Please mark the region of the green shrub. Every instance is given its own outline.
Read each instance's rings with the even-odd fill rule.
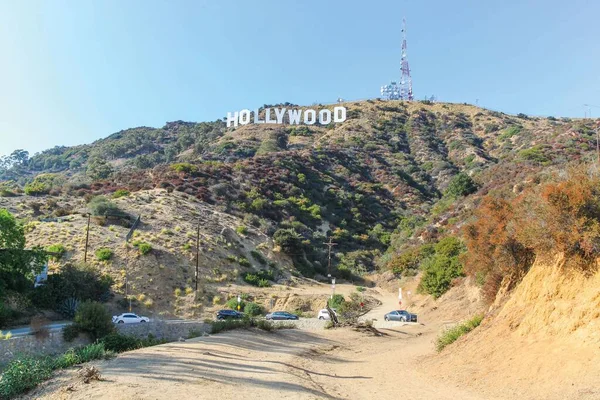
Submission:
[[[245,329],[251,327],[252,323],[250,319],[244,319],[242,320],[230,320],[216,321],[211,324],[211,329],[210,333],[213,334],[225,331],[237,329]]]
[[[110,296],[110,288],[113,282],[112,278],[108,275],[100,275],[97,269],[88,265],[65,265],[59,273],[50,274],[45,285],[30,292],[29,296],[34,306],[44,309],[56,309],[68,318],[73,318],[79,300],[91,300],[104,302],[108,300]]]
[[[66,352],[54,359],[53,365],[53,369],[61,369],[68,368],[72,366],[80,363],[80,358],[73,347]]]
[[[61,244],[52,244],[46,248],[47,251],[52,253],[56,253],[56,255],[51,256],[52,259],[56,261],[61,259],[65,252],[66,252],[66,248]]]
[[[417,290],[422,293],[426,293],[431,295],[437,299],[449,289],[453,279],[463,275],[463,268],[462,264],[457,257],[449,257],[443,254],[437,254],[431,258],[425,260],[422,265],[423,270],[423,274]]]
[[[263,307],[256,303],[252,302],[248,302],[247,304],[246,302],[244,309],[244,313],[250,316],[256,316],[261,315],[264,311],[263,312]]]
[[[544,152],[543,148],[539,144],[528,149],[521,150],[518,154],[521,159],[538,163],[545,165],[551,161],[548,157]]]
[[[75,352],[80,363],[88,362],[93,360],[102,359],[106,358],[109,354],[105,350],[103,342],[98,342],[83,347],[76,350]]]
[[[237,260],[240,265],[240,266],[248,268],[251,267],[251,264],[247,258],[243,256],[240,256]]]
[[[126,216],[127,214],[123,211],[118,208],[119,207],[104,196],[97,196],[92,198],[88,204],[89,209],[90,208],[92,215],[97,216]]]
[[[52,362],[47,358],[34,359],[30,357],[13,359],[4,370],[0,378],[0,398],[5,399],[11,399],[24,392],[35,387],[42,382],[50,378],[52,374]]]
[[[359,292],[362,292],[366,291],[366,288],[362,286],[359,286],[355,289]]]
[[[133,246],[136,247],[141,254],[144,255],[152,251],[152,246],[149,244],[145,242],[139,241],[135,241],[134,243],[133,241]]]
[[[79,327],[75,324],[70,324],[65,326],[64,326],[62,330],[63,338],[66,342],[71,342],[76,339],[79,335],[80,331]]]
[[[464,173],[460,173],[453,177],[448,186],[445,192],[446,196],[454,197],[458,197],[465,196],[474,192],[477,190],[477,186],[470,176]]]
[[[113,253],[111,249],[107,248],[99,248],[95,253],[97,259],[101,261],[107,261],[111,259],[113,255]]]
[[[269,331],[269,332],[276,328],[274,326],[274,325],[271,321],[263,320],[259,320],[255,322],[256,327],[262,330]]]
[[[236,227],[236,232],[241,235],[246,235],[248,232],[248,228],[245,226],[240,226]]]
[[[329,306],[334,309],[338,309],[345,301],[345,299],[343,295],[339,294],[334,294],[328,301]]]
[[[99,303],[90,301],[86,301],[79,306],[75,318],[75,323],[82,332],[88,333],[93,340],[101,338],[109,334],[114,331],[114,328],[111,316],[103,305]]]
[[[191,173],[189,174],[195,173],[198,171],[198,167],[194,165],[187,163],[178,163],[171,165],[171,168],[176,171],[182,173]]]
[[[226,307],[233,310],[237,310],[238,303],[236,297],[232,297],[232,298],[228,300],[225,304]],[[243,312],[246,304],[244,300],[242,298],[239,304],[240,308],[240,310],[238,311]]]
[[[274,243],[279,246],[287,253],[300,253],[302,249],[302,236],[296,232],[293,228],[288,229],[280,229],[275,232],[273,236]]]
[[[521,131],[521,127],[519,126],[514,125],[509,127],[505,129],[503,133],[498,136],[499,140],[502,141],[506,140],[514,136],[519,134]]]
[[[476,328],[478,326],[479,326],[483,319],[483,315],[477,315],[473,317],[473,318],[446,330],[437,338],[436,343],[436,348],[438,352],[439,352],[448,345],[454,342],[460,337]]]
[[[274,281],[274,275],[272,270],[267,270],[263,269],[255,272],[247,272],[242,275],[242,279],[246,282],[252,285],[262,287],[268,287],[271,285],[269,281]]]
[[[139,348],[139,340],[132,336],[124,335],[114,332],[104,337],[102,341],[106,350],[113,351],[119,353],[132,350]]]
[[[128,196],[130,195],[130,192],[128,190],[122,189],[118,189],[112,194],[112,198],[115,199]]]
[[[259,252],[255,250],[252,250],[251,253],[252,257],[260,263],[264,265],[265,263],[266,265],[267,261],[265,257]]]

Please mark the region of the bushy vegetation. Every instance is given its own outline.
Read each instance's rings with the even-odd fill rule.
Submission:
[[[54,370],[67,368],[79,364],[94,360],[110,358],[115,354],[105,348],[103,343],[94,343],[83,347],[69,350],[63,354],[55,357],[19,357],[11,361],[4,370],[0,378],[0,398],[5,399],[11,399],[35,387],[51,377]]]
[[[243,311],[246,314],[250,316],[257,316],[263,314],[264,310],[264,308],[258,304],[253,302],[247,302],[249,303],[245,303]]]
[[[443,294],[451,287],[452,280],[463,275],[463,266],[459,257],[465,250],[464,244],[457,238],[452,236],[448,236],[437,243],[432,247],[434,251],[432,255],[424,260],[421,267],[423,271],[423,275],[419,284],[418,289],[420,292],[429,294],[436,298],[440,297]]]
[[[479,326],[483,319],[483,315],[477,315],[472,318],[451,328],[444,330],[436,340],[436,348],[438,352],[442,351],[445,347],[454,342],[459,338],[464,335],[468,333],[474,329]]]
[[[55,261],[60,260],[66,251],[66,248],[61,244],[52,244],[45,249],[50,253],[54,253],[51,258],[55,260]]]
[[[112,198],[115,199],[123,197],[126,197],[130,195],[130,193],[128,190],[124,189],[118,189],[112,194]]]
[[[345,299],[343,295],[339,294],[334,294],[328,301],[329,306],[333,309],[338,309],[345,301]]]
[[[113,281],[111,277],[107,275],[102,275],[94,268],[88,265],[74,265],[68,264],[63,267],[59,273],[50,274],[45,285],[31,290],[29,296],[33,305],[41,309],[48,309],[57,310],[67,317],[72,317],[71,313],[73,312],[79,302],[88,300],[106,302],[110,296],[110,291]],[[67,307],[63,307],[66,302],[70,303]]]
[[[107,198],[103,196],[97,196],[92,198],[88,204],[88,206],[91,211],[92,215],[97,216],[126,216],[127,214],[121,210],[119,208],[116,204],[112,202]]]
[[[26,358],[19,358],[10,362],[4,370],[0,378],[0,397],[3,399],[11,399],[22,393],[35,387],[42,382],[48,379],[52,376],[52,366],[50,361],[46,359],[39,359],[28,357]]]
[[[111,249],[107,248],[101,248],[97,250],[96,250],[95,254],[97,259],[101,261],[107,261],[111,259],[113,255],[113,251]]]
[[[148,243],[140,241],[134,241],[133,244],[133,246],[137,248],[140,253],[140,254],[145,255],[152,251],[152,246]]]
[[[261,319],[245,318],[241,320],[229,320],[215,321],[211,323],[211,329],[210,333],[214,334],[230,330],[256,328],[267,331],[271,331],[279,329],[292,329],[296,327],[293,324],[277,323]]]
[[[271,286],[270,281],[274,281],[274,275],[272,270],[263,269],[255,272],[251,272],[243,273],[242,277],[244,281],[252,285],[260,287],[267,287]]]
[[[477,186],[470,176],[464,173],[460,173],[453,177],[448,186],[445,193],[448,196],[455,197],[459,197],[469,195],[477,190]]]
[[[102,338],[101,342],[106,350],[118,353],[156,345],[166,343],[166,341],[157,339],[149,335],[149,337],[141,339],[134,336],[120,334],[115,332],[113,332]]]
[[[105,306],[99,303],[90,301],[86,301],[78,307],[75,317],[75,324],[81,333],[82,332],[87,333],[93,340],[101,338],[109,334],[114,331],[114,327],[111,316]]]
[[[552,255],[558,253],[564,253],[570,266],[587,271],[592,271],[595,265],[594,259],[600,255],[600,177],[582,168],[568,170],[562,177],[556,176],[552,181],[526,190],[518,197],[511,199],[486,196],[475,213],[476,220],[466,226],[464,231],[468,250],[464,258],[466,272],[483,281],[484,293],[488,301],[492,301],[502,283],[509,285],[514,284],[527,272],[536,254]]]

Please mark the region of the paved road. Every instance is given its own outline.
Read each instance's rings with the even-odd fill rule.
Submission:
[[[22,326],[20,327],[11,328],[11,329],[7,331],[1,331],[5,334],[10,333],[13,337],[18,336],[24,336],[34,334],[30,326]],[[50,331],[54,331],[61,330],[65,326],[69,325],[73,322],[67,321],[59,321],[47,325],[47,327]]]
[[[28,326],[22,326],[11,328],[7,330],[2,330],[2,333],[5,334],[10,333],[13,337],[31,335],[33,334],[31,327],[27,325]],[[68,325],[72,324],[72,321],[57,321],[47,325],[48,331],[57,331]],[[197,320],[189,320],[174,319],[170,320],[161,320],[162,322],[169,323],[187,323],[202,322]],[[152,320],[149,322],[154,322],[157,320]]]

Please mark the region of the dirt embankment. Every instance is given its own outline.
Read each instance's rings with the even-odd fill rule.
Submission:
[[[538,259],[495,317],[484,321],[481,327],[449,347],[441,355],[424,360],[424,366],[430,370],[435,378],[455,382],[478,391],[512,399],[600,399],[600,269],[588,275],[565,266],[564,257],[558,256],[549,260]]]

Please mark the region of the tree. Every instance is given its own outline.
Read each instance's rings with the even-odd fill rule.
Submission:
[[[35,248],[31,250],[25,250],[25,246],[26,242],[23,228],[16,220],[12,214],[5,209],[0,209],[0,290],[4,289],[15,290],[23,290],[30,284],[34,274],[40,272],[43,266],[46,257],[44,252],[39,248]]]
[[[89,161],[86,174],[93,180],[105,179],[109,178],[113,174],[113,169],[111,165],[107,163],[104,159],[98,158],[94,158]]]
[[[302,237],[292,228],[287,229],[280,229],[275,232],[273,236],[274,242],[278,245],[287,253],[296,253],[302,251]]]
[[[81,332],[85,332],[89,334],[92,340],[100,339],[114,331],[114,327],[112,321],[111,316],[105,307],[99,303],[90,301],[86,301],[78,307],[75,317],[75,323]]]
[[[453,177],[448,186],[445,193],[448,196],[458,197],[465,196],[474,192],[477,190],[477,186],[470,176],[464,173],[460,173]]]

